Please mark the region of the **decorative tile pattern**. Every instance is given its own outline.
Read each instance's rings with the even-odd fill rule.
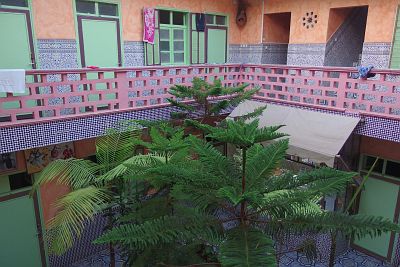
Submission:
[[[143,42],[129,41],[125,41],[124,44],[124,65],[125,67],[129,67],[144,66],[145,62],[145,57],[144,46]]]
[[[362,58],[361,63],[363,65],[372,65],[376,68],[388,69],[390,66],[390,56],[392,45],[391,43],[364,43],[362,54]]]
[[[340,27],[333,35],[328,42],[326,46],[325,62],[324,63],[325,66],[332,66],[351,67],[360,65],[360,57],[362,53],[362,49],[364,40],[364,31],[359,30],[365,28],[367,17],[368,9],[363,7],[359,8],[355,8],[345,21],[344,21]]]
[[[261,61],[262,64],[282,64],[286,65],[287,63],[288,48],[288,44],[274,44],[270,43],[272,44],[263,44],[262,60]]]
[[[84,229],[80,237],[75,239],[76,240],[72,248],[69,249],[65,254],[58,256],[53,255],[49,256],[49,263],[51,267],[62,267],[69,266],[74,263],[88,258],[93,255],[97,255],[108,248],[107,244],[101,245],[96,245],[92,243],[94,240],[100,236],[107,224],[107,218],[100,214],[95,216],[92,221],[87,221]],[[99,265],[93,265],[96,266],[101,266]],[[95,257],[98,259],[100,257]]]
[[[360,123],[355,130],[355,133],[365,136],[396,142],[400,142],[400,120],[392,120],[383,118],[375,117],[370,117],[364,116],[364,122]]]
[[[78,58],[77,44],[75,40],[65,39],[38,39],[37,41],[39,64],[39,69],[56,69],[77,68],[79,67]]]
[[[261,44],[252,44],[247,45],[243,44],[244,45],[231,44],[229,47],[228,59],[228,63],[254,64],[261,64],[263,51],[263,45]]]
[[[288,52],[287,65],[294,66],[323,66],[324,64],[325,52],[325,48],[326,44],[325,43],[321,44],[288,44]]]

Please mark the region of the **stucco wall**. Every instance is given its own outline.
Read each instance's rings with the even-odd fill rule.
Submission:
[[[264,16],[263,39],[263,43],[280,43],[285,44],[289,43],[290,31],[290,17],[291,17],[290,13],[281,13],[277,14],[267,14]]]
[[[36,36],[37,39],[75,39],[74,13],[72,0],[32,0],[33,23]]]
[[[312,44],[325,43],[328,38],[328,30],[329,14],[330,8],[337,8],[357,6],[368,5],[369,9],[367,24],[366,29],[365,42],[391,42],[393,37],[393,31],[397,8],[399,4],[399,0],[334,0],[330,1],[312,0],[265,0],[264,11],[265,14],[282,12],[292,12],[290,43],[299,44]],[[318,15],[318,21],[314,28],[306,29],[302,24],[302,19],[306,13],[311,11]]]
[[[114,2],[121,3],[122,29],[123,34],[122,39],[125,41],[141,41],[143,32],[142,13],[143,7],[166,8],[174,8],[190,12],[196,12],[223,13],[229,15],[230,19],[229,24],[229,43],[236,44],[253,44],[261,42],[262,34],[262,0],[249,0],[249,6],[247,11],[248,19],[247,25],[243,28],[239,28],[235,22],[237,7],[234,0],[170,0],[115,0]],[[32,4],[34,27],[37,39],[76,39],[73,0],[32,0]]]

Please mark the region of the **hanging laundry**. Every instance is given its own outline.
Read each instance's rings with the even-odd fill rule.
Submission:
[[[25,93],[26,89],[25,80],[25,70],[21,69],[0,69],[0,92],[13,93]]]
[[[196,16],[196,30],[200,32],[204,32],[205,30],[205,14],[197,13]]]
[[[143,41],[152,44],[154,44],[155,34],[155,9],[153,8],[144,8],[143,11],[144,22],[144,26]]]
[[[371,74],[371,70],[374,68],[371,64],[370,66],[359,66],[358,69],[359,77],[364,79],[373,77],[376,75],[372,73]]]

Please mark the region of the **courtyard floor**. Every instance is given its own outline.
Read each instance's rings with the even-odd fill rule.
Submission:
[[[350,250],[336,259],[335,267],[389,267],[390,265],[370,257],[360,252],[354,250]],[[325,263],[319,263],[313,264],[308,261],[304,256],[297,257],[296,253],[289,253],[282,256],[279,267],[287,267],[285,266],[294,267],[313,267],[311,266],[320,267],[325,267],[328,265]],[[86,259],[80,262],[75,263],[71,267],[109,267],[109,257],[107,251],[104,252]],[[122,267],[122,261],[119,257],[117,260],[118,261],[116,266]]]

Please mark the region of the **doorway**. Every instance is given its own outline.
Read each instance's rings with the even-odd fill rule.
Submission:
[[[263,34],[263,39],[264,49],[262,61],[263,64],[287,64],[288,45],[290,38],[291,14],[289,11],[284,13],[278,13],[266,14],[264,15]]]
[[[330,9],[327,36],[327,42],[325,52],[325,58],[324,65],[329,66],[350,67],[359,66],[361,63],[361,57],[363,48],[368,12],[368,6],[357,6],[359,7],[341,8],[336,8]]]

